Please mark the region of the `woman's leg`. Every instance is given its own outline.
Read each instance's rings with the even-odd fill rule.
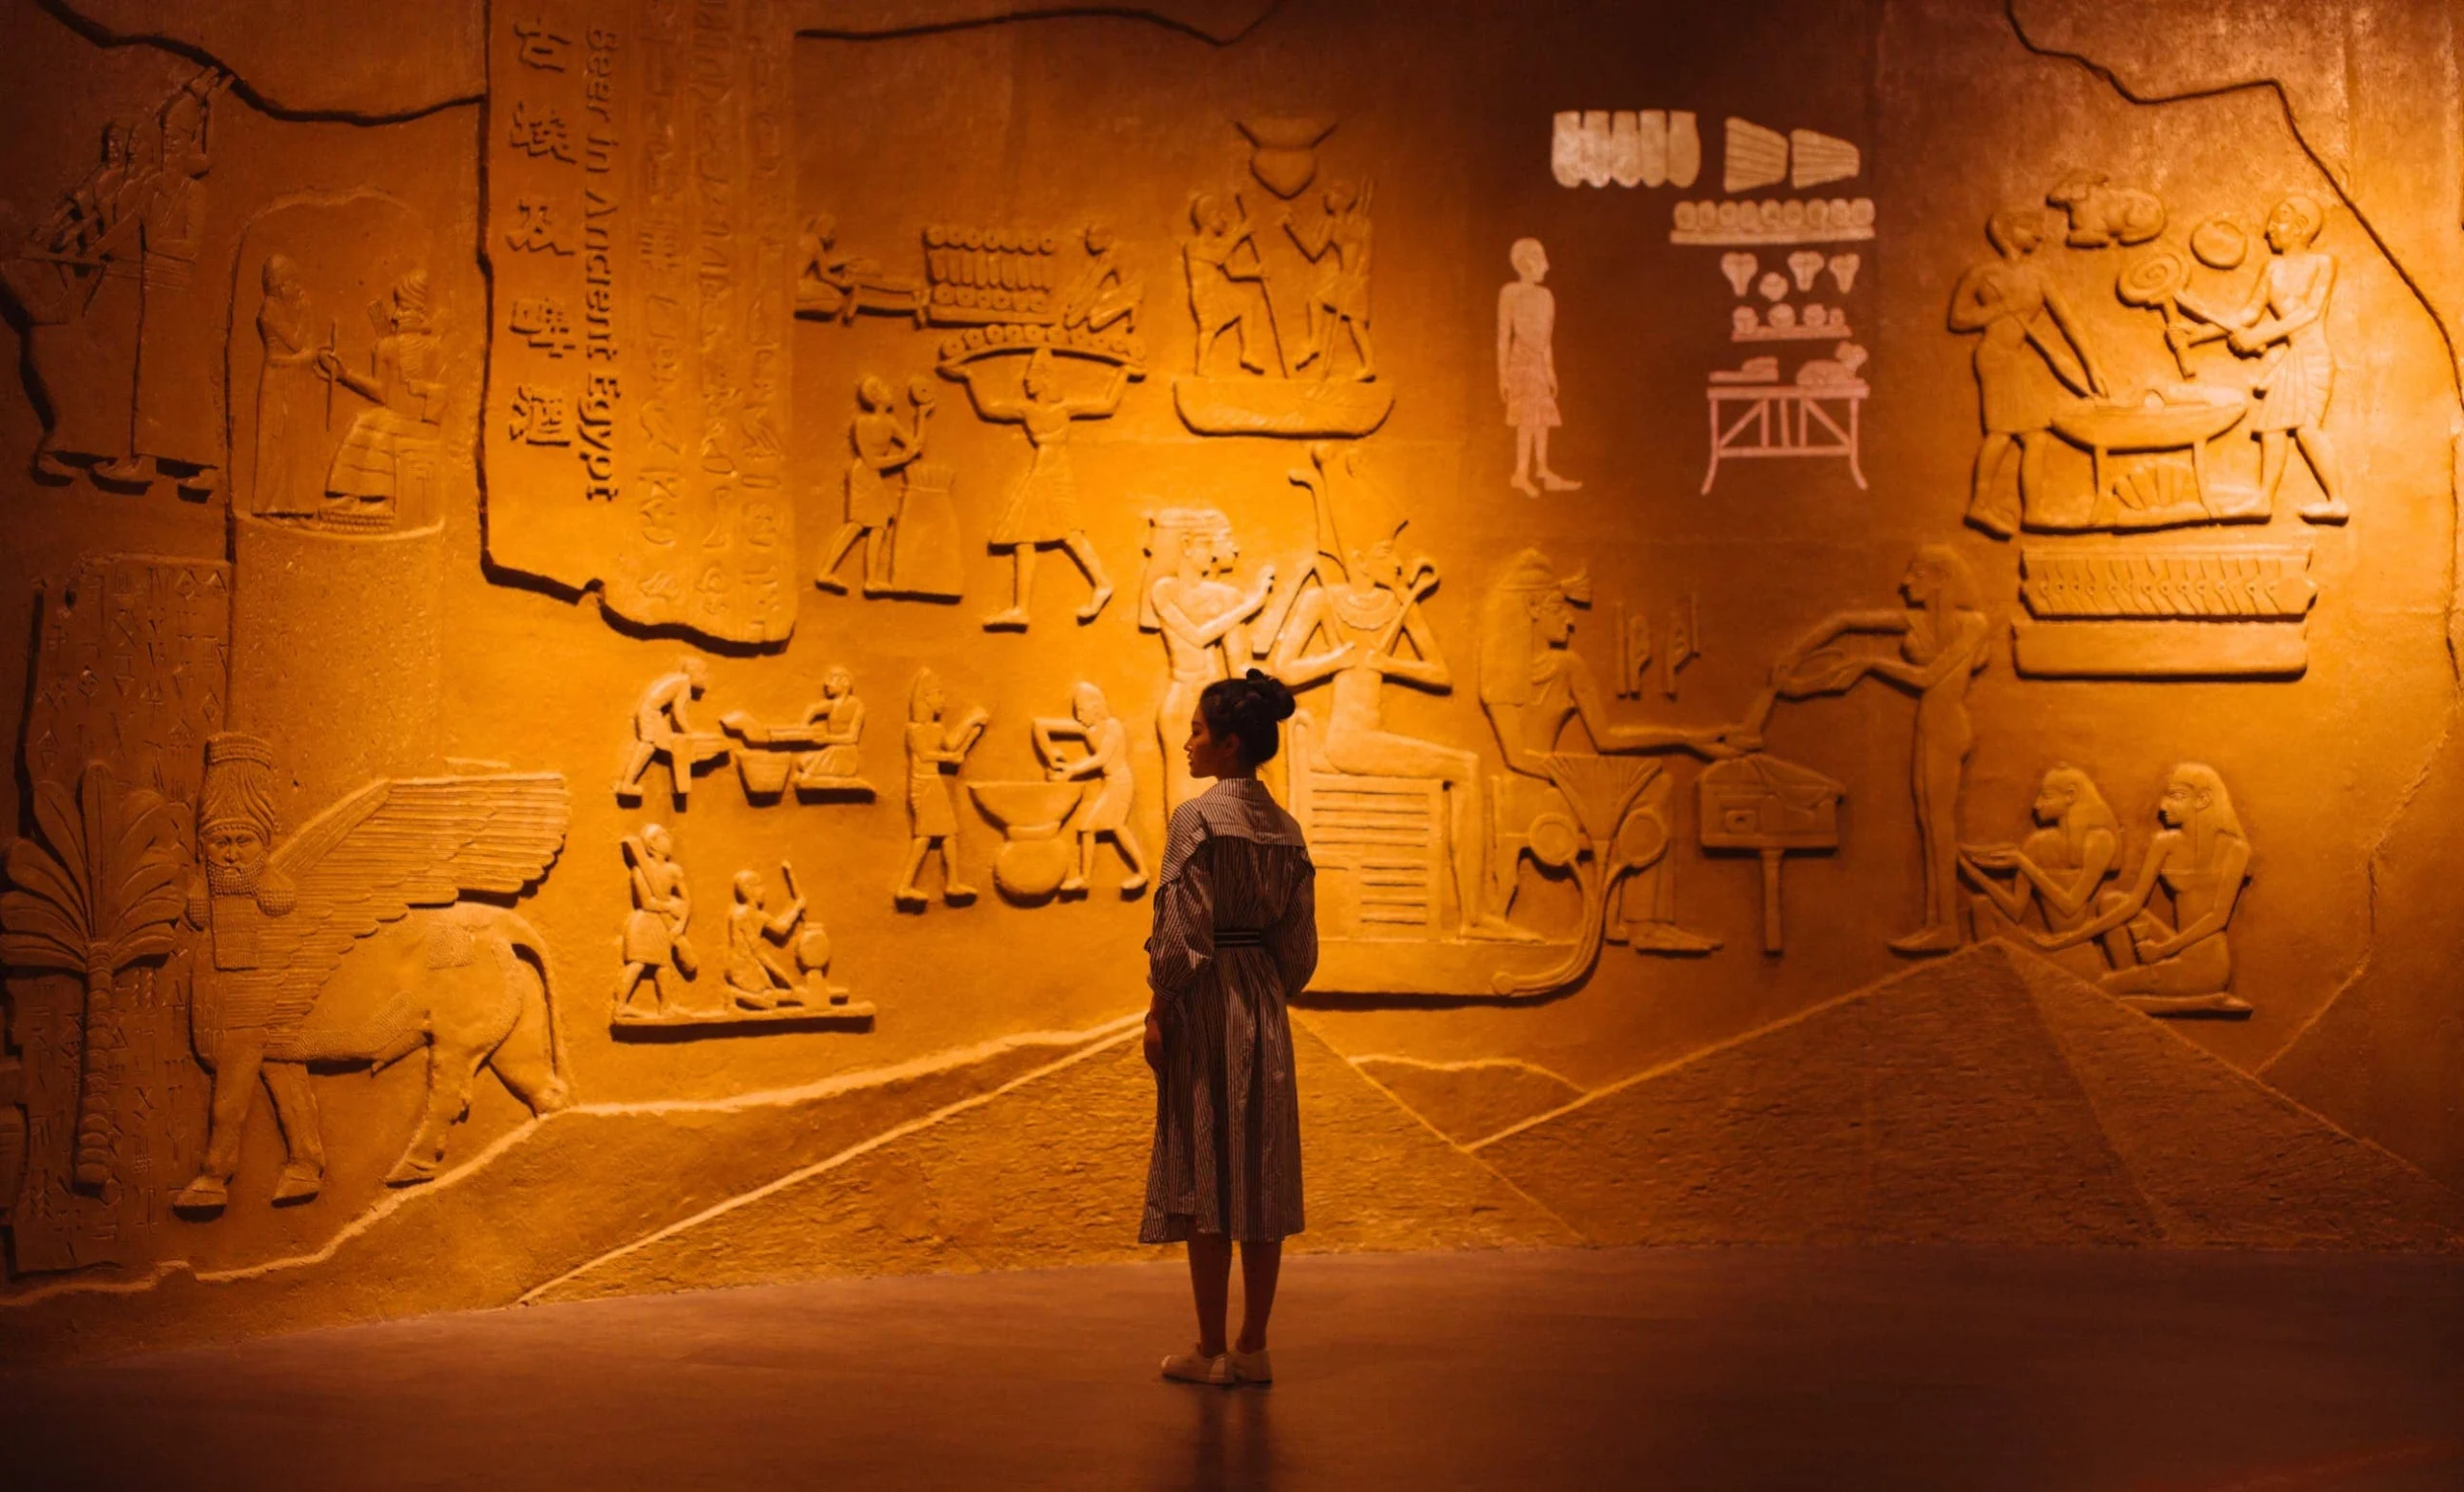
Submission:
[[[1193,1233],[1186,1245],[1199,1330],[1198,1353],[1212,1358],[1226,1351],[1225,1331],[1229,1276],[1233,1245],[1228,1236]]]
[[[1279,1276],[1281,1241],[1243,1241],[1240,1246],[1245,1294],[1243,1325],[1235,1345],[1242,1352],[1256,1352],[1266,1350],[1268,1326]]]

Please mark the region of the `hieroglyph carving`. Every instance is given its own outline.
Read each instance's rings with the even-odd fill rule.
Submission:
[[[847,586],[835,574],[860,541],[862,548],[861,587],[864,594],[954,599],[961,593],[962,578],[949,468],[923,461],[929,422],[937,402],[932,384],[920,377],[911,380],[905,394],[911,414],[903,422],[896,408],[897,396],[887,379],[867,375],[858,385],[858,411],[849,428],[853,456],[843,478],[845,521],[826,552],[815,581],[823,589],[843,593]]]
[[[218,1212],[240,1159],[241,1137],[262,1075],[288,1151],[275,1200],[302,1200],[321,1190],[324,1160],[309,1064],[389,1062],[426,1048],[426,1094],[421,1120],[387,1184],[422,1183],[439,1173],[449,1130],[467,1110],[475,1072],[488,1065],[534,1114],[564,1106],[570,1096],[555,1031],[548,952],[539,933],[508,907],[460,901],[467,892],[513,897],[538,881],[561,848],[571,811],[562,778],[549,773],[376,781],[327,809],[277,844],[272,751],[263,739],[227,732],[210,740],[196,825],[201,873],[190,883],[186,918],[196,934],[194,1028],[199,1054],[215,1075],[204,1167],[176,1199],[186,1212]]]
[[[1660,689],[1667,698],[1675,699],[1679,689],[1678,674],[1700,655],[1699,596],[1689,591],[1673,605],[1658,646],[1655,647],[1650,620],[1638,607],[1630,612],[1623,601],[1612,605],[1611,632],[1617,650],[1613,690],[1620,698],[1642,699],[1653,662],[1657,661]]]
[[[1128,731],[1097,685],[1083,682],[1073,689],[1070,715],[1035,718],[1031,725],[1036,754],[1047,776],[1039,782],[978,782],[968,785],[977,807],[1003,830],[1004,841],[993,865],[995,883],[1012,900],[1036,904],[1054,894],[1082,895],[1088,890],[1099,838],[1112,837],[1129,872],[1119,887],[1124,896],[1136,895],[1148,882],[1147,860],[1131,819],[1135,796],[1135,774],[1128,754]]]
[[[1674,205],[1669,242],[1676,244],[1744,245],[1870,241],[1875,237],[1875,205],[1870,198],[1813,198],[1681,201]]]
[[[981,737],[990,718],[983,708],[970,709],[957,724],[944,725],[947,694],[938,675],[930,668],[918,671],[911,687],[906,739],[911,840],[907,859],[893,889],[895,903],[903,909],[921,910],[928,900],[917,880],[928,857],[937,852],[941,865],[944,902],[955,905],[973,901],[978,891],[958,877],[956,849],[957,818],[953,797],[956,773]]]
[[[1498,296],[1496,356],[1500,394],[1505,405],[1506,422],[1516,432],[1516,467],[1509,483],[1527,496],[1537,497],[1542,486],[1551,491],[1578,490],[1582,483],[1560,476],[1548,464],[1550,431],[1561,424],[1553,343],[1556,310],[1553,293],[1542,283],[1550,267],[1541,242],[1527,238],[1514,243],[1508,256],[1518,277],[1502,287]]]
[[[634,740],[616,779],[615,791],[619,802],[639,802],[643,776],[654,762],[663,759],[667,763],[672,796],[679,804],[688,801],[695,771],[727,759],[732,752],[724,733],[697,730],[691,721],[692,702],[707,690],[707,670],[701,658],[688,655],[681,658],[674,670],[654,680],[637,701],[632,724]]]
[[[1687,111],[1561,111],[1554,114],[1551,152],[1552,174],[1561,186],[1658,187],[1665,184],[1683,189],[1693,186],[1701,167],[1701,141],[1695,114]]]
[[[203,366],[207,350],[218,346],[222,297],[216,293],[214,266],[202,268],[213,105],[232,80],[210,66],[188,78],[146,116],[111,121],[103,136],[100,161],[0,263],[0,283],[30,323],[28,357],[49,424],[35,459],[38,475],[63,480],[82,471],[108,484],[141,488],[160,476],[197,496],[222,486],[225,438],[221,382]]]
[[[854,675],[846,667],[834,665],[823,675],[822,697],[807,707],[800,722],[765,724],[748,711],[731,711],[721,719],[722,729],[738,739],[732,753],[747,795],[757,801],[767,801],[792,785],[800,798],[872,798],[876,789],[860,776],[860,748],[866,708],[856,693]]]
[[[578,334],[580,357],[559,356],[534,335],[492,336],[484,451],[491,497],[486,535],[493,561],[578,590],[596,583],[613,616],[734,641],[773,642],[789,634],[796,612],[794,508],[784,486],[789,419],[789,335],[801,273],[793,179],[787,15],[763,0],[678,5],[665,0],[543,0],[489,18],[490,100],[514,126],[489,134],[485,245],[500,314],[536,316],[552,302]]]
[[[1771,458],[1841,458],[1859,489],[1867,486],[1861,468],[1861,408],[1871,390],[1861,374],[1868,353],[1855,343],[1840,343],[1830,359],[1810,359],[1800,367],[1792,382],[1782,382],[1777,356],[1751,357],[1735,370],[1715,370],[1707,375],[1706,391],[1710,454],[1701,491],[1710,493],[1724,461]]]
[[[1378,427],[1392,408],[1393,388],[1378,382],[1371,330],[1371,189],[1339,181],[1325,189],[1314,222],[1280,214],[1281,236],[1263,233],[1238,193],[1199,192],[1188,210],[1193,234],[1182,242],[1182,256],[1197,335],[1193,373],[1173,379],[1175,404],[1188,426],[1198,433],[1299,436],[1363,435]],[[1223,373],[1219,345],[1229,333],[1235,370]]]
[[[1994,628],[1980,602],[1973,571],[1954,549],[1931,544],[1917,551],[1901,582],[1907,608],[1837,612],[1815,626],[1773,666],[1773,686],[1789,700],[1844,692],[1865,677],[1879,677],[1916,697],[1912,782],[1923,865],[1924,903],[1920,927],[1889,941],[1903,955],[1952,952],[1963,944],[1957,903],[1960,800],[1973,735],[1966,701],[1970,682],[1990,660]],[[1860,633],[1894,635],[1901,639],[1897,657],[1852,652],[1835,645],[1840,638]]]
[[[2169,770],[2157,808],[2158,824],[2125,887],[2097,893],[2093,916],[2081,918],[2074,908],[2078,893],[2095,889],[2081,874],[2059,900],[2062,925],[2025,934],[2039,947],[2051,952],[2098,940],[2109,964],[2098,982],[2124,1002],[2154,1016],[2247,1017],[2253,1007],[2231,993],[2233,967],[2226,932],[2251,870],[2252,851],[2221,777],[2211,765],[2186,761]],[[2030,874],[2025,856],[2013,855],[2007,862],[2028,884],[2040,887],[2052,878]]]

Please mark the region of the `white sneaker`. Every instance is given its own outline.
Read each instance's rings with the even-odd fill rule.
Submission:
[[[1229,1387],[1236,1383],[1228,1355],[1203,1356],[1194,1348],[1188,1352],[1171,1354],[1163,1359],[1161,1371],[1164,1377],[1177,1381]]]
[[[1254,1352],[1245,1352],[1233,1349],[1227,1352],[1227,1361],[1235,1383],[1263,1385],[1272,1383],[1272,1373],[1269,1350],[1262,1349]]]

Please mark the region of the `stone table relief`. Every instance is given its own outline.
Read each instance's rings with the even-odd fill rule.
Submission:
[[[2082,543],[2022,547],[2022,595],[2029,616],[2013,620],[2014,664],[2023,676],[2086,678],[2280,678],[2300,676],[2308,664],[2305,618],[2317,596],[2308,546],[2132,546]]]
[[[863,551],[861,586],[865,595],[901,595],[954,600],[961,592],[962,579],[949,469],[923,462],[928,424],[937,402],[931,385],[921,377],[911,380],[905,393],[911,416],[902,423],[895,408],[896,396],[888,380],[868,374],[858,385],[858,411],[849,428],[854,456],[843,476],[845,522],[827,549],[815,583],[824,589],[842,593],[847,587],[835,573],[860,540]]]
[[[1866,677],[1878,677],[1917,697],[1912,784],[1923,860],[1924,906],[1919,928],[1889,942],[1893,951],[1911,955],[1953,952],[1964,943],[1958,916],[1960,795],[1974,733],[1965,703],[1970,680],[1990,661],[1993,628],[1980,602],[1973,572],[1957,552],[1942,544],[1920,548],[1901,581],[1906,610],[1840,611],[1815,626],[1774,665],[1772,680],[1781,696],[1791,699],[1843,692]],[[1858,632],[1900,637],[1899,657],[1859,654],[1833,645]]]
[[[947,693],[937,674],[930,668],[918,671],[911,687],[906,738],[911,840],[907,859],[894,889],[894,900],[902,910],[922,910],[928,900],[917,880],[928,857],[937,852],[941,865],[944,902],[955,905],[973,901],[978,891],[959,879],[954,842],[957,833],[953,780],[989,723],[988,713],[974,707],[955,724],[944,725]]]
[[[388,1185],[423,1183],[439,1173],[449,1131],[466,1111],[476,1069],[489,1066],[535,1115],[569,1102],[541,935],[510,908],[460,900],[468,892],[512,897],[541,878],[562,846],[570,810],[562,779],[550,773],[377,781],[336,804],[277,844],[272,749],[256,737],[226,732],[210,740],[196,827],[202,872],[190,886],[186,916],[197,939],[196,1026],[201,1056],[215,1075],[205,1164],[176,1200],[184,1211],[213,1213],[222,1208],[261,1076],[289,1152],[275,1199],[304,1200],[321,1188],[322,1149],[308,1064],[387,1062],[425,1048],[427,1078],[424,1115]]]
[[[2169,771],[2157,810],[2159,823],[2127,887],[2099,895],[2095,916],[2063,930],[2028,935],[2037,947],[2051,951],[2100,939],[2111,965],[2098,983],[2132,1006],[2153,1016],[2246,1017],[2253,1008],[2230,992],[2233,970],[2226,932],[2250,871],[2252,852],[2220,775],[2210,765],[2185,761]]]
[[[1059,546],[1073,559],[1091,584],[1090,600],[1076,611],[1080,622],[1092,621],[1113,595],[1111,581],[1079,516],[1077,480],[1069,455],[1069,440],[1075,421],[1110,417],[1116,409],[1135,371],[1127,365],[1114,365],[1100,393],[1074,398],[1064,392],[1058,362],[1048,345],[999,348],[1026,352],[1015,397],[987,390],[979,362],[944,359],[942,373],[963,383],[981,419],[1019,424],[1033,452],[1029,467],[1011,490],[988,539],[988,548],[1010,552],[1014,565],[1012,605],[985,619],[988,630],[1025,630],[1032,622],[1029,606],[1038,552]]]
[[[1701,492],[1710,493],[1724,461],[1767,458],[1842,458],[1860,490],[1867,485],[1861,467],[1861,409],[1871,388],[1861,375],[1867,354],[1858,344],[1841,343],[1831,359],[1808,360],[1791,381],[1782,381],[1777,356],[1749,357],[1737,370],[1713,370],[1707,378],[1706,395],[1709,435],[1709,458]]]
[[[1216,508],[1169,508],[1151,516],[1140,593],[1140,627],[1163,636],[1168,676],[1157,711],[1157,731],[1164,766],[1167,814],[1201,790],[1188,773],[1184,749],[1199,694],[1209,684],[1245,670],[1271,646],[1281,609],[1269,607],[1276,572],[1271,564],[1261,566],[1245,590],[1233,578],[1240,552],[1228,517]]]
[[[699,962],[688,933],[693,908],[687,877],[675,858],[672,835],[663,825],[649,824],[637,835],[624,836],[620,844],[628,865],[632,910],[626,918],[620,940],[623,960],[614,993],[613,1019],[620,1024],[639,1017],[635,997],[645,980],[651,989],[650,1015],[655,1017],[682,999],[681,985],[696,978]],[[680,987],[672,990],[666,982],[672,974]]]
[[[1556,307],[1553,293],[1542,282],[1550,269],[1544,247],[1537,239],[1516,240],[1508,256],[1518,277],[1501,288],[1498,299],[1496,350],[1499,386],[1508,424],[1516,430],[1516,467],[1509,483],[1527,496],[1539,496],[1533,478],[1550,491],[1578,490],[1582,483],[1560,476],[1548,465],[1549,431],[1561,424],[1553,344]]]
[[[1758,855],[1762,875],[1762,952],[1777,956],[1785,951],[1781,871],[1789,853],[1830,853],[1839,845],[1838,807],[1845,793],[1841,785],[1799,764],[1749,748],[1746,755],[1709,764],[1697,779],[1700,840],[1707,853],[1744,852]],[[1765,695],[1733,738],[1744,750],[1766,716],[1773,698]]]

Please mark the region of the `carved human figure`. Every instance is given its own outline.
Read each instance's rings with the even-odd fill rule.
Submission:
[[[2184,762],[2172,768],[2158,806],[2159,831],[2154,835],[2130,887],[2101,895],[2096,915],[2064,931],[2035,936],[2036,945],[2051,951],[2101,938],[2114,966],[2099,980],[2105,989],[2156,1015],[2245,1015],[2251,1006],[2228,993],[2233,968],[2225,933],[2251,867],[2251,849],[2220,777],[2212,766]],[[2169,923],[2156,905],[2160,890],[2172,902]]]
[[[1526,940],[1535,938],[1489,910],[1486,867],[1488,822],[1478,759],[1476,753],[1387,731],[1382,716],[1383,687],[1389,678],[1440,694],[1452,687],[1451,672],[1420,603],[1438,583],[1437,570],[1424,557],[1407,567],[1397,552],[1402,519],[1371,518],[1354,450],[1318,445],[1310,452],[1320,476],[1311,485],[1321,511],[1318,583],[1300,592],[1273,645],[1269,670],[1296,691],[1331,680],[1332,708],[1322,746],[1327,762],[1336,772],[1439,780],[1450,807],[1448,841],[1460,912],[1458,931],[1465,938]]]
[[[1538,496],[1542,486],[1551,491],[1578,490],[1581,483],[1554,474],[1548,461],[1549,431],[1562,424],[1557,400],[1558,381],[1553,360],[1554,294],[1542,283],[1550,266],[1540,241],[1525,237],[1511,246],[1508,256],[1518,277],[1500,289],[1497,318],[1497,364],[1500,392],[1505,406],[1507,424],[1517,431],[1517,458],[1512,486],[1528,496]]]
[[[824,676],[822,699],[807,708],[804,724],[821,728],[813,733],[816,749],[798,756],[794,768],[794,785],[806,788],[864,786],[860,771],[859,749],[866,710],[854,691],[854,677],[845,666],[832,666]]]
[[[2334,257],[2311,248],[2323,225],[2323,213],[2316,199],[2297,193],[2275,204],[2264,230],[2272,255],[2228,331],[2227,343],[2235,355],[2262,358],[2252,427],[2261,445],[2261,487],[2271,507],[2286,475],[2291,444],[2297,444],[2319,483],[2321,499],[2300,508],[2300,517],[2315,523],[2343,523],[2350,514],[2340,494],[2340,474],[2334,448],[2324,426],[2336,368],[2324,326],[2337,270]]]
[[[988,541],[990,549],[1010,551],[1014,564],[1013,605],[986,619],[987,629],[1025,629],[1030,623],[1029,607],[1037,552],[1043,547],[1060,546],[1075,561],[1091,586],[1090,600],[1076,611],[1080,622],[1092,621],[1114,591],[1100,558],[1087,535],[1077,508],[1077,483],[1069,453],[1070,433],[1075,421],[1109,417],[1117,409],[1130,376],[1127,367],[1114,366],[1104,393],[1090,399],[1070,399],[1061,391],[1056,361],[1049,350],[1040,347],[1027,358],[1017,399],[1007,399],[986,392],[970,364],[950,365],[953,375],[963,379],[979,415],[988,420],[1020,424],[1034,451],[1029,468],[1010,493]]]
[[[1774,666],[1774,685],[1787,698],[1844,691],[1867,676],[1879,677],[1917,696],[1912,781],[1923,862],[1924,905],[1921,926],[1890,942],[1903,955],[1951,952],[1963,944],[1957,911],[1959,799],[1974,734],[1965,704],[1970,679],[1989,661],[1993,627],[1980,605],[1973,572],[1957,552],[1944,545],[1928,545],[1917,551],[1901,582],[1907,609],[1840,612],[1826,618]],[[1850,632],[1895,634],[1901,638],[1900,657],[1853,656],[1828,645]]]
[[[1122,335],[1134,333],[1136,313],[1144,296],[1144,277],[1122,267],[1114,231],[1103,223],[1088,226],[1083,241],[1091,258],[1061,296],[1061,323],[1064,327],[1100,333],[1118,322]]]
[[[912,417],[902,423],[894,404],[895,394],[887,379],[868,374],[858,384],[858,411],[849,429],[855,455],[844,476],[846,521],[827,550],[815,582],[822,588],[842,593],[846,586],[834,574],[859,540],[864,541],[863,590],[868,596],[891,587],[892,527],[899,516],[907,470],[923,454],[927,423],[936,403],[929,385],[918,383],[909,389]]]
[[[2040,210],[2006,207],[1989,218],[1986,235],[1998,257],[1971,266],[1954,287],[1948,316],[1952,331],[1982,333],[1972,361],[1980,391],[1984,433],[1973,467],[1968,523],[2003,538],[2016,532],[2027,505],[2040,490],[2043,459],[2054,412],[2053,396],[2031,366],[2039,362],[2077,394],[2103,397],[2108,389],[2070,307],[2034,258],[2042,242]],[[2016,499],[2005,501],[1998,486],[1999,471],[2015,447],[2019,456]]]
[[[792,899],[775,913],[768,908],[766,884],[756,870],[739,870],[732,878],[733,903],[729,915],[729,959],[725,981],[736,1006],[753,1012],[804,1004],[801,973],[783,965],[782,955],[805,915],[808,904],[795,890],[792,869],[783,863],[783,874]]]
[[[353,373],[333,349],[321,349],[316,357],[321,373],[372,403],[355,416],[334,458],[326,479],[326,518],[348,526],[379,526],[392,522],[422,524],[430,516],[427,502],[441,440],[446,398],[443,342],[431,324],[429,280],[424,270],[413,270],[396,282],[389,301],[370,308],[381,331],[372,354],[372,375]]]
[[[201,933],[192,1018],[198,1055],[214,1072],[207,1147],[199,1174],[174,1199],[182,1211],[217,1211],[224,1205],[259,1077],[270,1093],[288,1152],[273,1200],[303,1200],[321,1190],[323,1157],[308,1063],[387,1063],[426,1047],[427,1082],[423,1116],[408,1147],[385,1179],[392,1186],[424,1182],[438,1173],[448,1130],[467,1109],[475,1069],[488,1065],[534,1114],[567,1103],[545,981],[528,970],[547,968],[544,939],[510,909],[456,901],[464,891],[512,895],[544,872],[561,845],[570,810],[561,780],[546,774],[378,781],[336,804],[276,845],[271,750],[260,738],[225,732],[210,738],[197,812],[201,874],[189,892],[188,921]],[[352,978],[332,978],[350,954]]]
[[[1194,373],[1207,374],[1209,353],[1225,331],[1234,333],[1239,366],[1251,373],[1270,372],[1261,355],[1274,357],[1274,374],[1283,374],[1282,356],[1265,290],[1266,271],[1252,240],[1256,229],[1236,193],[1228,209],[1218,193],[1200,193],[1193,198],[1190,215],[1195,233],[1182,244],[1197,335]],[[1250,249],[1248,263],[1236,269],[1234,261],[1245,244]]]
[[[195,360],[196,347],[210,338],[218,346],[225,324],[218,301],[196,283],[205,229],[205,178],[213,163],[208,147],[209,100],[229,83],[228,75],[208,67],[168,98],[142,140],[153,183],[141,205],[140,271],[143,288],[129,449],[132,463],[146,460],[192,491],[211,491],[220,487],[225,424],[215,379],[201,375]]]
[[[1120,888],[1125,896],[1144,888],[1148,878],[1146,859],[1136,831],[1129,821],[1135,795],[1135,774],[1128,755],[1128,728],[1112,711],[1099,686],[1083,681],[1072,690],[1071,714],[1066,717],[1038,717],[1031,723],[1038,755],[1053,782],[1099,779],[1100,785],[1082,800],[1067,828],[1077,836],[1079,852],[1075,868],[1060,883],[1061,892],[1084,892],[1091,875],[1099,837],[1111,836],[1129,872]],[[1062,752],[1061,741],[1078,739],[1087,749],[1072,759]]]
[[[1198,696],[1208,684],[1245,670],[1256,655],[1249,628],[1268,605],[1276,573],[1271,565],[1263,566],[1245,592],[1230,579],[1239,550],[1227,516],[1214,508],[1171,508],[1154,516],[1147,545],[1148,561],[1141,591],[1141,627],[1162,633],[1169,674],[1158,709],[1157,726],[1165,771],[1167,810],[1177,808],[1198,792],[1182,752]]]
[[[2038,827],[2017,844],[1965,844],[1960,849],[1960,872],[1982,893],[1970,908],[1979,939],[1992,936],[1989,929],[2022,927],[2030,906],[2038,908],[2046,932],[2062,934],[2090,917],[2097,892],[2118,865],[2119,847],[2118,820],[2091,777],[2076,767],[2057,764],[2044,774],[2030,810]]]
[[[1351,376],[1361,382],[1375,378],[1375,362],[1370,335],[1370,276],[1373,230],[1367,192],[1348,183],[1336,183],[1323,194],[1323,213],[1315,225],[1305,230],[1286,213],[1281,222],[1300,251],[1318,267],[1309,289],[1307,343],[1293,364],[1296,369],[1318,363],[1320,376],[1331,376],[1339,336],[1348,335],[1358,358]]]
[[[1590,665],[1572,646],[1576,604],[1588,601],[1589,583],[1585,576],[1560,577],[1540,551],[1526,549],[1511,558],[1483,603],[1479,690],[1483,708],[1511,771],[1543,782],[1553,781],[1548,762],[1569,726],[1577,722],[1599,753],[1638,754],[1681,750],[1707,759],[1735,757],[1756,743],[1744,727],[1684,728],[1611,724]],[[1674,923],[1664,856],[1676,830],[1670,807],[1674,781],[1654,765],[1634,806],[1657,830],[1662,849],[1619,885],[1623,904],[1612,915],[1636,952],[1700,953],[1719,947],[1719,940],[1686,931]],[[1517,866],[1513,860],[1493,849],[1491,905],[1502,913],[1510,904]]]
[[[311,301],[297,265],[285,254],[269,254],[260,272],[262,298],[256,322],[265,352],[257,388],[252,509],[258,516],[313,517],[321,504],[315,473],[309,464],[320,429],[309,414],[327,384],[320,370]]]
[[[953,777],[981,737],[989,717],[978,707],[953,726],[943,726],[947,694],[937,675],[931,669],[919,670],[912,684],[906,738],[909,766],[910,850],[895,887],[895,899],[901,907],[922,907],[927,899],[916,879],[928,856],[937,851],[941,862],[944,902],[955,904],[970,901],[979,893],[959,879],[952,845],[957,830]]]
[[[655,759],[666,758],[674,799],[680,805],[688,799],[695,766],[724,759],[731,750],[723,733],[697,731],[690,718],[691,702],[706,690],[707,669],[700,657],[689,655],[680,659],[676,669],[652,682],[637,702],[633,723],[635,739],[615,785],[616,796],[623,802],[638,802],[642,792],[641,778]]]
[[[867,309],[905,311],[911,304],[919,326],[923,323],[927,309],[921,284],[912,277],[888,274],[876,258],[839,249],[835,241],[836,220],[831,214],[818,214],[808,218],[798,235],[796,299],[797,313],[819,318],[834,317],[843,324],[851,323],[859,312]],[[866,306],[866,292],[874,293],[875,304]]]
[[[615,989],[614,1009],[622,1016],[645,979],[650,982],[653,1011],[664,1010],[670,997],[664,975],[672,973],[681,981],[695,978],[699,960],[687,934],[693,905],[686,876],[674,858],[672,836],[665,827],[651,823],[637,836],[626,836],[622,841],[633,907],[626,921],[622,938],[624,962]]]

